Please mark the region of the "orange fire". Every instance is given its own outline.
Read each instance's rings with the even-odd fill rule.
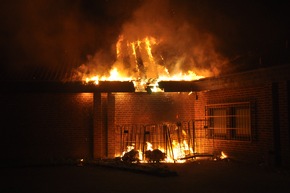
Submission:
[[[220,159],[226,159],[228,157],[222,150],[221,152]]]
[[[201,72],[204,74],[195,74],[194,69],[184,72],[179,69],[180,63],[183,59],[182,57],[176,61],[175,67],[169,71],[162,63],[164,63],[164,59],[162,55],[156,51],[157,47],[162,42],[153,37],[149,36],[142,39],[134,41],[129,41],[125,39],[123,35],[121,35],[118,40],[115,46],[116,53],[116,60],[110,70],[108,74],[101,75],[95,72],[97,74],[91,73],[82,73],[80,72],[82,80],[87,83],[89,82],[93,82],[97,84],[101,81],[132,81],[134,84],[136,92],[145,92],[148,85],[153,92],[158,92],[162,91],[158,86],[158,81],[169,81],[173,80],[175,81],[179,80],[186,81],[197,80],[205,77],[209,75],[210,73],[206,71]],[[79,71],[83,70],[80,67]]]
[[[100,46],[96,53],[87,56],[87,61],[76,69],[72,79],[87,82],[94,82],[115,80],[120,81],[131,81],[134,83],[136,92],[146,92],[148,86],[154,92],[162,91],[158,86],[158,82],[163,81],[186,81],[197,80],[206,77],[218,75],[225,68],[229,61],[221,55],[216,47],[221,45],[216,36],[203,30],[199,30],[200,24],[198,20],[193,20],[183,15],[183,11],[178,13],[171,6],[170,1],[142,1],[139,7],[133,11],[130,19],[122,24],[119,35],[109,49],[105,47]]]
[[[90,82],[94,82],[95,84],[99,84],[99,81],[129,81],[133,80],[129,77],[126,77],[122,76],[122,75],[118,70],[117,68],[112,68],[110,72],[110,76],[98,76],[98,75],[90,77],[86,77],[85,80],[86,83]]]
[[[189,147],[186,140],[185,141],[184,139],[182,143],[179,143],[175,140],[173,140],[172,143],[172,150],[167,150],[167,153],[166,150],[162,147],[158,147],[157,149],[164,153],[166,156],[164,160],[160,162],[173,163],[184,163],[186,160],[181,159],[185,157],[188,155],[193,153],[193,152],[192,148],[189,148]],[[123,152],[121,157],[125,155],[127,153],[133,150],[134,150],[138,152],[138,160],[143,163],[146,163],[145,157],[142,155],[146,152],[142,152],[142,150],[140,149],[136,150],[134,144],[131,145],[126,147],[128,148]],[[146,150],[144,151],[151,151],[153,150],[153,146],[150,142],[146,142]]]

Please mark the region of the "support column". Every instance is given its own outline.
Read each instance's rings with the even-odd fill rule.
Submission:
[[[107,134],[108,136],[107,130],[108,126],[107,121],[107,107],[108,105],[107,100],[107,96],[109,96],[105,93],[96,93],[98,92],[94,93],[93,108],[93,157],[94,159],[105,158],[108,156],[107,141]]]
[[[111,93],[108,93],[108,102],[107,119],[107,139],[108,155],[107,153],[108,158],[113,158],[115,157],[116,149],[116,140],[115,123],[115,95]]]

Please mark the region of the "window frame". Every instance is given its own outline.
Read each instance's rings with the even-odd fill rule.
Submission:
[[[253,108],[251,102],[237,102],[235,103],[225,103],[209,104],[205,106],[205,114],[207,123],[205,128],[207,128],[207,137],[209,138],[225,140],[252,141],[253,137]]]

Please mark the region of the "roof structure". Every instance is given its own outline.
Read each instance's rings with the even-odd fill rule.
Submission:
[[[214,90],[226,88],[243,87],[247,87],[257,85],[262,85],[266,83],[269,83],[283,81],[290,81],[290,65],[284,65],[282,66],[270,67],[253,70],[240,73],[231,74],[223,76],[213,77],[206,78],[194,81],[163,81],[159,82],[159,87],[163,89],[166,92],[193,92],[210,90]]]
[[[24,71],[19,71],[4,73],[0,74],[0,81],[2,85],[2,88],[0,92],[74,92],[135,92],[134,84],[130,81],[100,81],[98,85],[92,82],[88,83],[73,80],[73,71],[71,66],[68,65],[63,67],[45,68],[37,67],[39,68],[31,68]],[[210,77],[193,81],[161,81],[158,83],[160,88],[164,90],[164,92],[195,92],[207,90],[214,90],[224,88],[242,87],[256,85],[260,85],[269,82],[286,81],[290,81],[290,64],[286,65],[280,65],[273,67],[262,68],[254,70],[238,73],[214,77]]]

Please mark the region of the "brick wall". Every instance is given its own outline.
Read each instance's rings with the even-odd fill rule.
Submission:
[[[93,95],[88,93],[77,93],[73,94],[63,93],[12,93],[0,95],[2,111],[1,122],[1,160],[7,163],[25,164],[46,163],[68,161],[68,159],[87,158],[92,157],[92,147],[93,115],[92,111],[93,103]]]
[[[209,104],[250,102],[252,109],[252,122],[253,128],[251,141],[225,140],[214,139],[214,141],[205,137],[200,141],[202,139],[196,139],[196,147],[195,151],[202,153],[212,153],[217,154],[223,151],[231,158],[241,161],[256,163],[275,164],[276,155],[276,151],[274,135],[274,114],[273,109],[275,105],[273,101],[273,84],[268,83],[263,85],[248,87],[219,89],[210,91],[204,91],[190,94],[188,93],[111,93],[107,95],[102,94],[101,104],[107,104],[100,107],[107,113],[106,117],[107,123],[102,125],[103,131],[103,148],[101,151],[106,152],[99,157],[113,157],[119,153],[121,140],[118,131],[116,129],[117,125],[139,125],[158,124],[166,122],[170,122],[175,123],[179,121],[186,121],[193,120],[195,129],[203,129],[205,125],[205,106]],[[288,110],[287,101],[287,84],[280,83],[279,86],[279,111],[280,117],[281,153],[283,162],[288,162],[289,142]],[[105,114],[99,114],[103,116],[103,122]],[[204,133],[199,134],[204,136]]]
[[[208,146],[213,148],[213,152],[217,153],[223,151],[227,154],[233,159],[249,162],[273,164],[273,154],[274,150],[273,137],[273,124],[272,101],[272,84],[266,84],[263,86],[258,86],[239,88],[233,88],[221,89],[212,91],[202,92],[198,93],[199,96],[199,100],[196,100],[194,104],[195,108],[195,119],[203,119],[205,114],[205,105],[210,104],[228,103],[243,102],[250,102],[253,108],[252,112],[254,116],[252,120],[254,122],[252,135],[253,139],[250,141],[246,141],[224,140],[215,139],[212,146]],[[210,148],[206,150],[211,151]]]
[[[113,157],[118,154],[120,154],[120,137],[119,133],[116,129],[117,125],[138,125],[161,124],[165,122],[170,122],[175,123],[179,121],[188,121],[194,118],[194,111],[193,100],[195,100],[195,96],[187,93],[154,93],[150,94],[146,93],[114,93],[109,95],[108,114],[108,134],[108,153],[109,151],[108,157]]]
[[[86,158],[111,158],[120,152],[120,141],[119,134],[116,129],[118,125],[137,125],[160,124],[167,122],[173,123],[193,120],[195,128],[204,128],[205,106],[209,104],[236,102],[250,102],[253,108],[253,139],[249,141],[219,140],[215,138],[214,143],[204,136],[203,141],[198,141],[200,146],[196,150],[200,152],[218,153],[223,151],[233,159],[249,162],[272,164],[277,160],[277,145],[283,166],[289,164],[290,157],[289,128],[289,82],[280,82],[276,84],[268,83],[258,86],[229,88],[193,93],[154,93],[150,94],[146,93],[13,93],[0,95],[2,111],[1,120],[1,160],[14,162],[55,162],[69,159]],[[278,144],[274,136],[278,132],[279,136]],[[274,108],[277,108],[279,116],[275,116]],[[274,100],[274,94],[278,100]]]
[[[94,127],[93,136],[94,142],[93,147],[94,145],[93,152],[94,158],[103,158],[108,156],[108,114],[109,116],[108,107],[108,94],[106,93],[94,93],[94,107],[93,105],[94,116],[93,114],[94,119],[93,123]]]
[[[188,95],[188,93],[154,93],[150,94],[144,93],[118,93],[114,95],[116,102],[115,110],[116,108],[115,116],[115,120],[116,124],[150,124],[166,122],[175,122],[185,120],[189,120],[193,119],[194,113],[194,107],[193,105],[194,95]]]

